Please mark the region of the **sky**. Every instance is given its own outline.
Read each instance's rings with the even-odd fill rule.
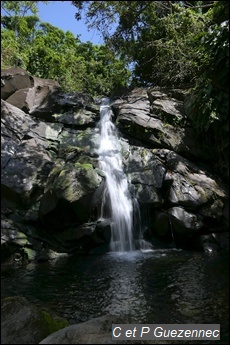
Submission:
[[[59,28],[64,31],[70,30],[75,36],[80,35],[80,40],[83,42],[91,41],[94,44],[103,44],[103,39],[96,30],[92,30],[88,31],[87,27],[82,20],[78,22],[74,17],[77,9],[71,4],[71,1],[48,1],[50,2],[46,5],[40,2],[38,4],[38,9],[39,11],[38,16],[42,22],[47,22],[54,26]]]

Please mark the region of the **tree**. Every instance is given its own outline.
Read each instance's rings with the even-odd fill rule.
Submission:
[[[7,68],[13,66],[18,66],[22,67],[35,76],[57,80],[65,91],[79,91],[91,93],[93,95],[108,95],[115,90],[122,86],[126,85],[129,80],[130,73],[123,62],[119,60],[111,50],[102,45],[96,46],[89,42],[83,43],[69,31],[65,32],[48,23],[42,23],[36,15],[37,11],[37,2],[30,1],[10,2],[5,1],[2,5],[7,14],[2,19],[2,67]],[[32,11],[33,15],[26,15]]]
[[[37,4],[38,6],[39,1],[1,1],[1,8],[4,13],[6,13],[7,14],[1,17],[2,21],[1,23],[4,27],[14,31],[15,35],[15,38],[22,36],[23,36],[23,30],[25,21],[24,19],[28,12],[32,13],[32,16],[28,17],[31,19],[26,19],[26,22],[29,29],[33,29],[38,20],[37,14],[38,12]],[[40,2],[47,3],[49,2],[48,1],[42,1]]]
[[[122,58],[125,62],[134,64],[134,79],[136,83],[147,85],[151,84],[158,85],[180,85],[190,81],[194,78],[200,66],[197,65],[196,56],[194,49],[194,42],[201,32],[207,30],[207,26],[204,17],[203,13],[213,7],[215,1],[198,1],[192,2],[162,1],[72,1],[73,5],[77,8],[76,18],[79,19],[83,10],[86,12],[86,21],[89,26],[100,30],[104,37],[106,44]],[[112,24],[114,28],[113,31],[109,30]]]
[[[210,15],[210,23],[212,24],[207,32],[203,33],[201,40],[202,44],[200,54],[201,65],[202,67],[196,81],[188,107],[189,112],[192,116],[192,120],[198,136],[202,138],[201,142],[212,154],[216,159],[216,164],[214,168],[225,176],[228,175],[229,155],[229,24],[228,20],[220,21],[227,18],[223,15],[222,8],[230,6],[226,1],[224,5],[218,2]],[[224,11],[225,15],[228,12]]]
[[[39,19],[37,16],[38,11],[37,6],[39,1],[1,1],[1,9],[6,15],[1,16],[2,34],[2,59],[3,67],[15,66],[26,67],[27,63],[27,55],[26,50],[31,49],[31,45]],[[28,12],[33,14],[31,15],[27,15]],[[41,2],[48,3],[48,1],[43,1]]]
[[[223,1],[107,1],[72,1],[73,5],[77,8],[76,19],[79,19],[82,12],[86,13],[86,20],[89,26],[101,31],[107,45],[117,53],[125,61],[133,64],[133,80],[135,84],[145,86],[152,85],[176,87],[186,86],[191,88],[192,95],[187,107],[201,146],[205,146],[216,158],[216,169],[226,175],[228,163],[229,131],[229,88],[228,84],[229,76],[229,1]],[[112,31],[107,29],[114,24]]]

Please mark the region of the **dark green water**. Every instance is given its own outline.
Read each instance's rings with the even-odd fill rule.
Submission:
[[[85,257],[60,258],[55,261],[37,264],[32,263],[23,268],[2,272],[2,297],[17,295],[22,295],[32,302],[49,308],[72,323],[80,322],[109,313],[117,315],[128,314],[138,323],[167,323],[171,324],[178,323],[213,323],[221,325],[221,342],[227,342],[229,330],[229,278],[228,274],[229,270],[227,254],[214,253],[210,254],[167,249],[144,253],[92,255]]]

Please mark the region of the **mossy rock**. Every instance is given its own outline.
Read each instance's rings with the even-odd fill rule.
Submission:
[[[98,165],[98,159],[92,158],[86,155],[82,155],[78,160],[77,163],[84,164],[89,164],[95,167],[96,166]]]
[[[30,303],[26,298],[19,296],[15,296],[11,297],[8,297],[1,300],[1,344],[38,344],[39,342],[50,334],[64,327],[68,326],[68,322],[65,320],[58,317],[54,316]]]
[[[46,311],[41,311],[41,318],[40,323],[41,321],[41,327],[43,327],[47,329],[48,334],[54,333],[54,332],[58,331],[58,330],[68,326],[68,321],[64,319],[58,317],[54,317]]]
[[[65,151],[68,153],[72,153],[72,152],[81,154],[82,153],[85,151],[83,148],[77,146],[69,145],[65,148]]]
[[[78,162],[70,166],[66,165],[64,169],[57,175],[55,179],[47,182],[46,191],[51,190],[52,192],[52,196],[55,196],[56,200],[62,199],[66,200],[71,203],[77,201],[84,196],[85,197],[89,196],[91,198],[93,192],[97,189],[101,182],[102,178],[97,173],[92,164],[88,163],[82,163]]]
[[[83,163],[83,164],[79,162],[78,162],[74,165],[77,167],[81,168],[82,169],[89,170],[93,169],[93,168],[92,164],[88,163]]]

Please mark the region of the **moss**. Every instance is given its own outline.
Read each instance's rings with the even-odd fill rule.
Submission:
[[[45,326],[45,327],[47,330],[47,335],[48,335],[57,331],[68,326],[69,325],[67,320],[60,318],[55,318],[45,311],[41,311],[41,326]]]
[[[79,162],[78,161],[75,165],[75,166],[86,170],[90,170],[94,168],[93,167],[92,164],[86,163],[83,164]]]
[[[36,251],[29,248],[24,248],[24,251],[27,256],[29,261],[34,261],[36,256]]]
[[[92,166],[92,158],[88,156],[84,155],[82,156],[78,159],[78,163],[83,164],[81,165],[87,164],[91,164]]]
[[[14,243],[15,243],[20,246],[26,246],[29,242],[27,236],[23,233],[18,231],[17,233],[17,237],[14,239]]]
[[[141,152],[141,158],[144,159],[145,158],[147,153],[145,149],[144,148]]]
[[[49,310],[33,304],[26,298],[22,296],[9,296],[1,300],[2,315],[4,319],[8,319],[8,326],[6,322],[6,328],[7,332],[11,330],[13,333],[18,334],[20,339],[18,343],[21,344],[30,344],[33,339],[35,344],[39,344],[41,340],[45,338],[49,335],[65,327],[70,326],[67,320],[63,318],[56,315],[52,315]],[[16,324],[17,328],[13,330],[9,323],[10,320],[11,324],[16,317],[17,319]],[[29,334],[23,334],[26,329]],[[26,342],[22,342],[23,339],[27,341]],[[12,333],[11,340],[13,336]]]
[[[65,148],[66,152],[70,153],[74,152],[79,153],[84,152],[84,149],[81,148],[77,146],[75,146],[69,145]]]
[[[166,122],[164,124],[163,122],[163,127],[166,128],[171,128],[172,126],[172,125]]]
[[[60,172],[59,177],[59,178],[64,177],[65,177],[68,172],[69,171],[64,169]]]

